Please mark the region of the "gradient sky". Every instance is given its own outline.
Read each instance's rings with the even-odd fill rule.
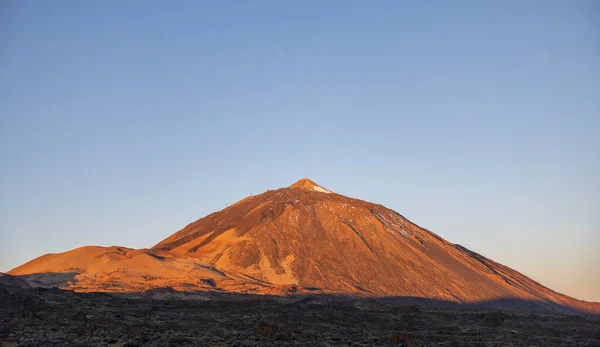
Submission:
[[[90,244],[150,247],[188,223],[249,195],[289,185],[304,176],[338,193],[380,203],[444,237],[509,266],[558,291],[583,299],[600,301],[600,4],[591,1],[113,1],[1,1],[0,6],[0,271],[6,271],[37,256]]]

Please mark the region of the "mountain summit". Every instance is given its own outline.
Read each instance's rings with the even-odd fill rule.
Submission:
[[[161,287],[190,291],[201,290],[265,294],[283,294],[295,292],[323,293],[380,297],[414,297],[466,303],[513,300],[593,312],[600,312],[600,304],[583,302],[552,291],[518,272],[458,245],[453,244],[411,222],[398,213],[383,206],[334,193],[306,178],[287,187],[244,198],[231,206],[193,222],[149,249],[136,250],[123,247],[85,247],[62,253],[42,256],[10,271],[10,275],[21,276],[29,280],[30,285],[55,285],[81,291],[139,291]]]
[[[332,192],[328,190],[317,184],[311,180],[307,178],[302,178],[304,179],[301,179],[295,183],[289,186],[289,188],[299,188],[308,189],[320,192],[326,193],[330,193]]]

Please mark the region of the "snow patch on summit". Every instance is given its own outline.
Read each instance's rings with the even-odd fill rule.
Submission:
[[[316,185],[311,188],[311,189],[316,191],[329,194],[330,193],[332,192],[324,188],[317,185]]]

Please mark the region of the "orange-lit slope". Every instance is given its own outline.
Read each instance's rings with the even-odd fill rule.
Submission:
[[[82,291],[140,291],[160,287],[169,287],[181,290],[192,288],[202,289],[209,286],[206,279],[218,279],[223,276],[218,272],[192,258],[181,257],[175,258],[168,254],[161,254],[148,250],[137,250],[121,247],[108,247],[88,246],[57,254],[48,254],[31,261],[10,271],[9,275],[29,275],[23,277],[33,286],[52,286],[57,283],[66,288]]]
[[[334,194],[306,178],[287,188],[272,191],[250,198],[217,213],[212,214],[193,223],[153,247],[157,251],[167,251],[180,255],[193,256],[209,263],[222,271],[240,273],[271,283],[282,284],[294,284],[304,287],[319,288],[327,292],[379,296],[410,296],[468,302],[513,298],[536,301],[549,301],[588,310],[596,306],[556,293],[515,271],[457,245],[450,243],[431,232],[415,225],[396,212],[379,205]]]

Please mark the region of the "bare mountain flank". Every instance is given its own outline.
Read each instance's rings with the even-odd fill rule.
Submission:
[[[186,291],[200,290],[263,294],[320,293],[382,297],[414,297],[466,303],[514,301],[533,302],[542,306],[564,307],[586,312],[600,312],[600,304],[581,301],[553,291],[514,270],[458,245],[453,244],[433,233],[414,224],[396,212],[383,206],[334,193],[305,178],[288,187],[246,198],[224,209],[193,222],[149,249],[136,250],[123,247],[85,247],[58,254],[44,255],[10,271],[10,275],[30,279],[30,286],[56,286],[81,291],[131,292],[165,287]],[[54,277],[66,275],[71,277],[61,282]]]

